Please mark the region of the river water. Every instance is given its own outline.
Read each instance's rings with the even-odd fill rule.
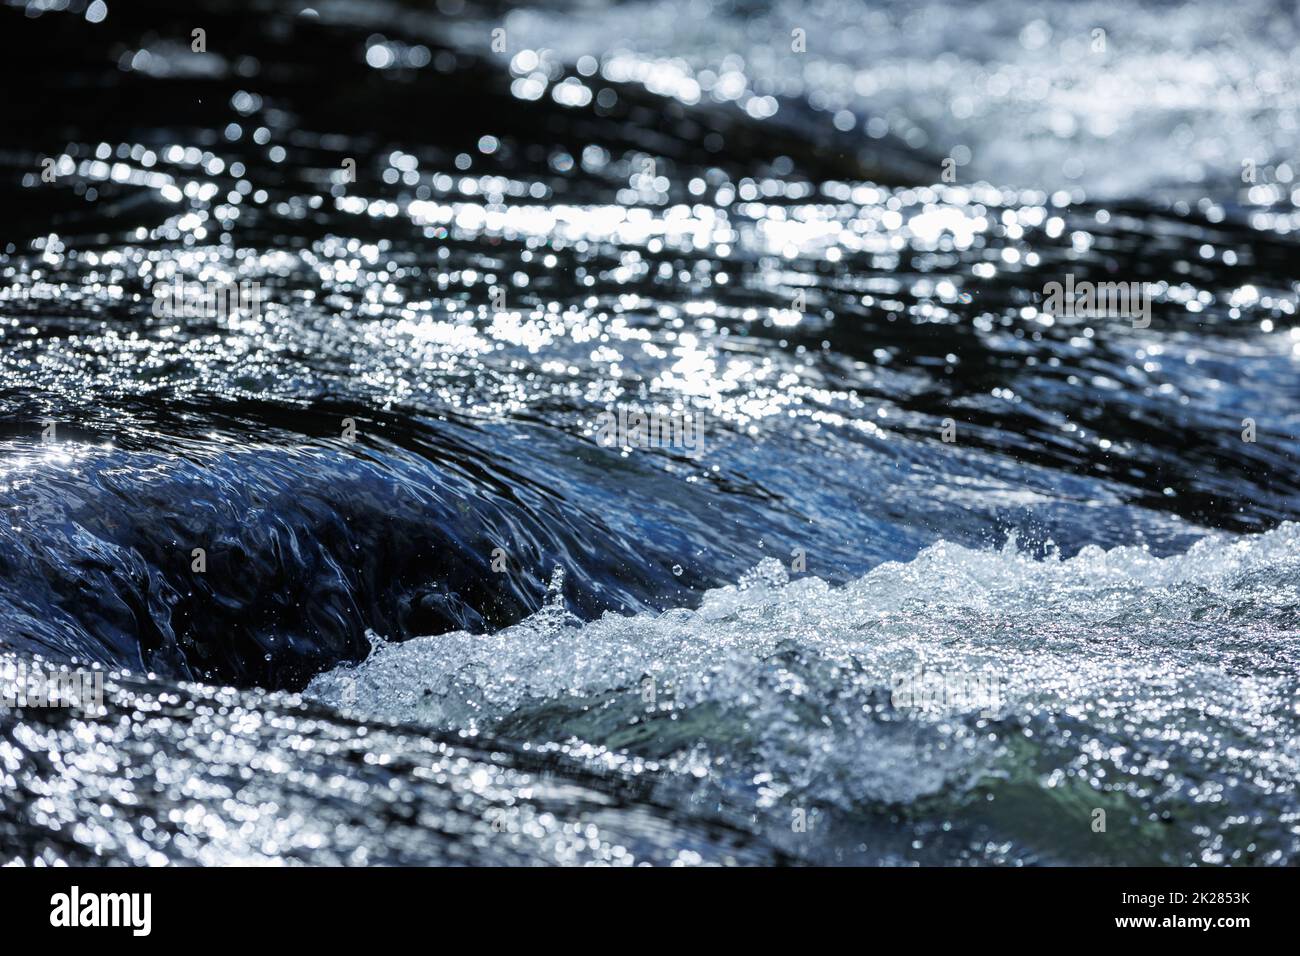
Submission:
[[[1300,447],[1296,19],[1288,5],[818,3],[576,3],[513,10],[467,3],[163,4],[57,0],[0,6],[9,118],[0,155],[0,688],[21,689],[39,666],[103,670],[103,706],[0,706],[0,859],[28,863],[1295,863],[1300,856],[1300,590]],[[1047,308],[1050,283],[1135,283],[1143,309],[1095,316]],[[630,411],[697,430],[653,448],[606,427]],[[230,290],[221,307],[180,307],[192,288]]]

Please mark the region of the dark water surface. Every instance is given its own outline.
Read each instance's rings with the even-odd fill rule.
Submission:
[[[458,3],[108,4],[105,13],[74,1],[0,6],[0,56],[9,92],[0,145],[0,676],[12,686],[32,658],[109,670],[103,709],[0,707],[0,858],[5,862],[1295,863],[1300,856],[1300,551],[1298,270],[1296,20],[1283,4],[1216,10],[1101,4],[993,5],[775,6],[639,3],[515,10]],[[1069,273],[1079,281],[1149,283],[1151,322],[1047,315],[1043,287]],[[600,414],[629,406],[703,417],[702,453],[602,445]],[[992,707],[899,707],[898,677],[918,671],[996,684]],[[258,307],[191,316],[154,308],[157,290],[179,279],[260,289]]]

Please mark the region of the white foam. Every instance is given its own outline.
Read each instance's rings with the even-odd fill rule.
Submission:
[[[1148,789],[1164,775],[1132,763],[1134,749],[1152,748],[1164,766],[1294,789],[1300,758],[1295,741],[1300,525],[1288,524],[1263,535],[1205,538],[1183,554],[1159,558],[1140,548],[1086,548],[1073,558],[1036,560],[1013,547],[987,552],[939,542],[906,563],[887,563],[840,589],[811,576],[792,580],[776,560],[768,559],[737,585],[708,591],[697,608],[577,622],[555,598],[543,611],[495,634],[449,633],[395,644],[378,641],[367,661],[316,677],[307,693],[370,718],[520,734],[534,741],[555,740],[584,755],[620,750],[659,760],[661,769],[749,791],[759,807],[796,799],[849,807],[871,802],[908,802],[944,791],[960,792],[991,775],[1005,773],[1008,749],[1022,733],[1057,753],[1061,772]],[[999,690],[996,705],[896,708],[890,691],[919,668],[950,682],[991,676]]]

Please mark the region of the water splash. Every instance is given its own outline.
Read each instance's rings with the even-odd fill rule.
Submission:
[[[521,739],[603,765],[638,764],[644,773],[696,781],[695,800],[757,814],[760,832],[799,853],[788,826],[792,809],[816,807],[834,841],[811,852],[872,860],[941,859],[948,853],[993,862],[1292,862],[1300,848],[1293,808],[1300,761],[1298,700],[1300,526],[1286,525],[1261,537],[1204,539],[1183,554],[1160,558],[1141,548],[1085,549],[1076,557],[1037,559],[1018,550],[977,551],[941,542],[906,564],[888,563],[838,589],[810,576],[789,580],[785,567],[769,559],[737,586],[708,591],[697,609],[625,617],[610,614],[580,627],[544,613],[493,635],[443,634],[377,648],[363,664],[317,676],[306,693],[336,703],[343,683],[353,690],[351,712],[368,717]],[[899,699],[899,686],[923,670],[954,684],[983,676],[996,691],[994,709],[951,699],[927,709]],[[909,848],[875,830],[891,814],[926,833]],[[1093,838],[1090,810],[1105,807],[1124,845]],[[869,850],[852,850],[869,833]]]

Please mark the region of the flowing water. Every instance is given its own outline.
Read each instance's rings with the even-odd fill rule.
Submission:
[[[103,706],[0,706],[0,860],[27,863],[1293,863],[1300,861],[1300,379],[1297,43],[1300,26],[1288,4],[917,4],[574,3],[515,9],[460,1],[229,5],[30,0],[0,6],[8,118],[0,146],[0,689],[15,699],[39,667],[102,670]],[[1151,294],[1144,316],[1083,316],[1046,308],[1049,283],[1136,282]],[[606,429],[630,409],[699,428],[692,441],[648,448]],[[222,308],[185,308],[177,286],[245,290]]]

